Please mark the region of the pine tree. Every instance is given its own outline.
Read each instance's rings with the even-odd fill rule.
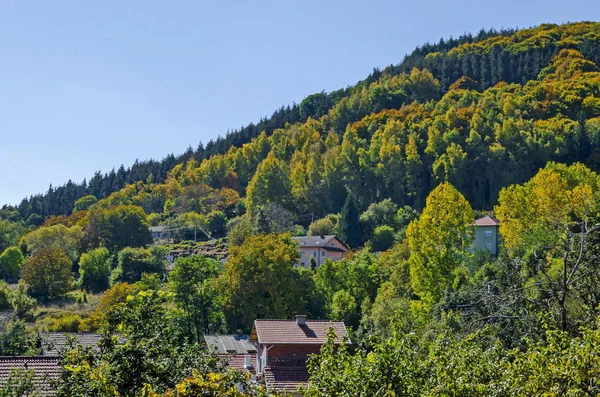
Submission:
[[[339,228],[340,237],[349,247],[354,248],[360,246],[361,243],[362,229],[360,222],[360,213],[355,200],[354,196],[351,192],[347,197],[344,205],[342,209]]]

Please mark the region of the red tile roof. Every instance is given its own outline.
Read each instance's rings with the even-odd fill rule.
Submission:
[[[0,387],[6,385],[12,371],[17,370],[34,371],[33,383],[43,396],[56,396],[56,391],[53,383],[59,379],[61,369],[59,363],[59,357],[39,356],[24,357],[0,357]]]
[[[305,386],[309,379],[309,375],[306,367],[266,367],[264,370],[264,378],[266,387],[269,392],[278,392],[282,391],[291,392],[297,391]]]
[[[478,219],[473,222],[473,225],[478,226],[498,226],[500,222],[499,221],[499,220],[494,217],[487,215],[483,217]]]
[[[296,320],[255,320],[250,339],[251,342],[258,342],[262,344],[314,344],[321,345],[325,343],[327,339],[327,334],[330,328],[334,328],[336,335],[336,343],[341,343],[343,337],[348,335],[343,321],[326,321],[306,320],[305,325],[298,325]]]

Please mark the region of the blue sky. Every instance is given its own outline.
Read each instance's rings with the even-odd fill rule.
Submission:
[[[344,87],[366,77],[373,68],[399,63],[404,55],[422,43],[467,32],[477,32],[480,28],[527,27],[543,23],[600,19],[599,0],[441,1],[312,1],[196,1],[106,0],[93,2],[76,0],[38,1],[3,0],[0,9],[0,203],[18,203],[24,196],[47,190],[49,184],[60,185],[70,179],[79,182],[99,169],[105,172],[121,164],[130,165],[137,159],[161,158],[170,153],[181,153],[187,148],[263,117],[282,105],[300,101],[311,93]]]

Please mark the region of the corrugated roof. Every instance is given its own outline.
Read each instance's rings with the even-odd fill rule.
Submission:
[[[220,354],[241,354],[256,353],[256,347],[249,341],[249,337],[246,335],[205,335],[204,339],[210,349],[213,350]]]
[[[61,370],[58,357],[36,356],[30,357],[0,357],[0,387],[5,386],[12,372],[16,370],[33,371],[34,375],[33,379],[33,383],[43,396],[56,396],[55,382],[59,380]]]
[[[325,343],[327,339],[327,334],[330,328],[334,328],[336,335],[336,343],[342,343],[342,338],[348,336],[345,324],[341,321],[325,321],[307,320],[304,325],[298,325],[296,320],[255,320],[250,339],[251,342],[258,342],[262,344],[314,344],[321,345]]]
[[[500,222],[496,218],[489,215],[484,216],[478,219],[473,222],[473,225],[478,226],[498,226]]]
[[[306,367],[266,367],[264,370],[264,376],[266,388],[270,392],[279,392],[283,391],[288,392],[293,392],[297,391],[305,386],[310,378]]]
[[[58,356],[61,351],[65,350],[68,346],[68,340],[70,337],[74,337],[78,343],[85,347],[91,347],[98,350],[98,343],[101,339],[102,335],[94,333],[70,333],[54,332],[52,333],[41,333],[42,353],[43,356]]]

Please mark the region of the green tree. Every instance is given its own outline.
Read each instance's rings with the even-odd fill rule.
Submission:
[[[116,306],[100,343],[101,351],[82,347],[77,345],[63,358],[61,378],[59,385],[58,396],[71,396],[92,395],[100,397],[116,396],[131,397],[140,396],[145,384],[152,385],[159,393],[173,387],[196,370],[204,373],[215,372],[217,368],[217,356],[203,349],[202,344],[188,343],[167,311],[166,306],[170,297],[168,293],[149,290],[130,295],[124,302]]]
[[[20,250],[16,247],[8,247],[0,256],[0,277],[4,280],[8,282],[15,282],[18,280],[21,269],[25,259]]]
[[[0,356],[21,356],[27,353],[31,354],[34,350],[35,338],[26,330],[24,321],[19,319],[14,319],[6,323],[0,323]]]
[[[207,219],[208,227],[210,233],[212,237],[216,238],[220,238],[225,236],[226,232],[227,216],[221,211],[213,211],[207,215]]]
[[[11,297],[12,293],[10,288],[6,282],[0,280],[0,310],[4,311],[11,308]]]
[[[113,273],[112,277],[114,282],[125,282],[132,283],[141,280],[143,273],[155,273],[160,275],[164,274],[166,264],[165,255],[165,250],[159,247],[143,248],[137,248],[127,247],[118,252],[118,264]]]
[[[141,207],[128,205],[122,205],[106,209],[97,207],[90,209],[87,215],[87,224],[84,231],[85,235],[85,240],[88,246],[95,247],[104,246],[112,252],[116,252],[125,247],[142,247],[152,243],[152,238],[145,212]]]
[[[237,217],[230,220],[227,224],[227,231],[228,229],[227,237],[229,245],[234,246],[238,246],[242,244],[245,240],[245,239],[254,234],[254,227],[251,220],[245,217]]]
[[[339,228],[340,239],[350,247],[352,248],[356,248],[360,246],[362,239],[362,229],[359,217],[360,214],[353,194],[349,194],[347,197],[341,213]]]
[[[31,253],[39,249],[46,248],[51,248],[61,250],[69,257],[71,261],[76,261],[79,256],[80,245],[83,234],[82,230],[80,226],[67,227],[61,224],[52,226],[39,228],[24,236],[23,240],[27,247],[27,251]]]
[[[0,217],[0,252],[5,250],[11,246],[17,245],[21,236],[25,232],[25,228],[19,223],[15,222],[11,222]]]
[[[278,158],[271,151],[265,160],[261,162],[247,188],[247,206],[250,216],[255,216],[258,206],[273,202],[285,207],[289,204],[291,192],[288,167],[283,161]]]
[[[93,195],[86,195],[75,201],[75,206],[74,204],[73,212],[84,211],[89,209],[90,207],[98,202],[98,199]]]
[[[337,222],[334,222],[333,216],[327,216],[327,217],[316,220],[309,225],[308,233],[310,236],[333,235],[337,235]]]
[[[109,251],[105,248],[101,248],[95,249],[83,254],[82,255],[79,261],[79,270],[80,276],[79,283],[80,289],[89,290],[93,292],[101,292],[108,289],[111,270],[111,259]]]
[[[40,397],[41,393],[34,382],[35,372],[32,370],[13,370],[8,374],[8,378],[4,381],[2,386],[0,386],[0,397]]]
[[[396,216],[398,209],[397,205],[393,203],[390,199],[386,199],[380,202],[371,204],[360,216],[360,220],[366,235],[370,238],[378,226],[388,226],[392,228],[396,227]]]
[[[56,248],[41,248],[36,250],[28,260],[23,267],[23,280],[29,287],[33,295],[45,298],[54,299],[63,296],[72,288],[74,280],[73,274],[71,270],[72,263],[65,253]]]
[[[225,266],[225,271],[219,280],[219,289],[222,294],[224,310],[230,330],[243,330],[247,332],[255,318],[287,318],[298,313],[305,312],[305,303],[302,298],[305,292],[301,289],[299,273],[293,266],[299,261],[299,253],[297,244],[289,234],[270,234],[248,237],[241,246],[230,248],[230,256]]]
[[[169,275],[170,288],[174,295],[175,302],[184,312],[190,340],[203,341],[203,334],[215,333],[222,327],[223,317],[220,307],[219,296],[214,287],[214,281],[220,273],[220,267],[218,262],[200,255],[196,255],[178,259],[173,270]]]
[[[385,225],[381,226],[378,226],[373,233],[373,237],[371,241],[371,248],[375,251],[384,251],[390,248],[394,243],[395,239],[395,235],[394,230],[392,227]]]
[[[522,185],[513,185],[501,191],[496,213],[500,220],[500,229],[509,254],[513,257],[523,257],[527,259],[524,271],[530,278],[525,286],[540,309],[562,330],[577,333],[583,319],[592,320],[597,317],[600,292],[594,279],[600,270],[597,264],[597,244],[600,233],[599,213],[600,203],[600,176],[578,162],[570,166],[550,163],[530,180]]]
[[[467,247],[472,243],[473,233],[471,225],[474,219],[474,213],[471,207],[464,197],[451,185],[447,183],[442,183],[431,192],[426,201],[426,205],[421,216],[409,225],[406,233],[408,245],[411,252],[410,258],[411,280],[414,292],[419,295],[426,306],[430,306],[438,301],[451,286],[455,276],[454,272],[460,265],[460,256],[464,254]]]
[[[11,293],[11,304],[14,312],[17,317],[21,319],[26,319],[30,317],[34,308],[37,306],[37,301],[33,298],[28,295],[29,286],[22,280],[20,280],[18,284],[16,289]]]

